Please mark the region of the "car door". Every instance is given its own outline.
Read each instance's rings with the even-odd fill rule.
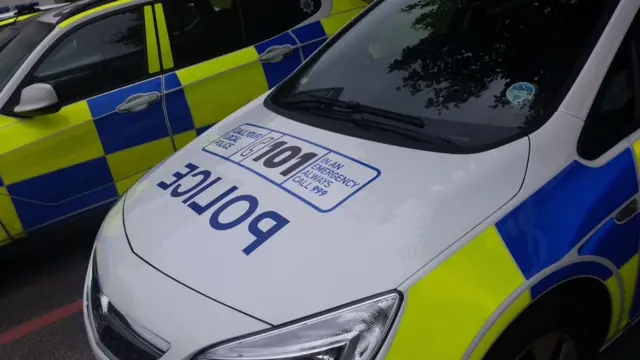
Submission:
[[[165,119],[161,100],[162,82],[152,7],[148,5],[128,7],[84,22],[71,28],[58,38],[34,66],[2,110],[0,139],[0,217],[8,233],[16,235],[114,200],[148,169],[173,152],[174,148]],[[21,116],[13,111],[19,103],[22,89],[37,83],[50,84],[56,92],[61,109],[55,113],[27,118]]]
[[[582,214],[581,223],[599,223],[590,233],[587,240],[578,250],[579,255],[591,255],[606,259],[617,269],[622,279],[622,289],[617,288],[616,279],[606,281],[612,292],[621,292],[620,298],[612,301],[624,300],[621,306],[622,317],[619,330],[640,314],[637,292],[638,253],[640,242],[640,217],[638,213],[638,177],[640,166],[640,94],[637,50],[640,44],[635,36],[637,30],[637,18],[617,52],[609,67],[586,119],[578,141],[578,154],[581,158],[581,164],[564,172],[569,176],[580,174],[571,185],[580,193],[578,201],[571,205],[575,214]],[[610,338],[618,330],[612,327],[609,334]],[[619,304],[613,303],[614,309],[618,309]],[[636,298],[632,304],[634,293]]]

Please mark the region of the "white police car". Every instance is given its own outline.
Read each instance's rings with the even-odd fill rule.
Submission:
[[[111,210],[99,232],[85,286],[85,321],[92,349],[100,359],[404,360],[425,359],[582,359],[591,356],[615,339],[640,315],[640,289],[637,285],[640,232],[638,209],[638,161],[640,154],[640,34],[639,1],[535,0],[512,1],[390,0],[376,2],[323,46],[278,87],[226,118],[139,180]]]

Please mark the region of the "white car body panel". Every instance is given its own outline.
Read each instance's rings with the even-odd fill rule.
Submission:
[[[520,189],[525,173],[529,149],[528,139],[524,138],[497,149],[478,154],[456,155],[420,151],[371,142],[321,130],[288,120],[265,109],[259,99],[219,124],[168,160],[129,191],[125,204],[125,227],[134,252],[162,271],[188,286],[272,324],[279,324],[396,287],[512,198]],[[260,177],[241,167],[201,150],[203,144],[220,136],[246,122],[285,132],[330,148],[382,170],[382,175],[331,213],[321,213]],[[211,199],[234,184],[239,188],[238,194],[254,195],[259,201],[259,211],[274,210],[291,222],[248,257],[241,251],[252,239],[245,223],[227,231],[215,231],[209,225],[208,218],[215,208],[200,217],[179,200],[155,185],[162,181],[170,181],[174,172],[183,170],[186,163],[193,163],[224,179],[198,197]],[[396,264],[380,272],[381,264]]]
[[[170,342],[171,347],[162,360],[184,359],[216,341],[268,328],[266,324],[235,311],[183,286],[154,269],[131,252],[122,224],[122,200],[111,211],[105,220],[98,235],[95,252],[99,271],[99,280],[104,293],[108,295],[113,305],[135,321],[150,329],[156,334]],[[93,333],[85,310],[85,323],[89,335]],[[95,353],[101,354],[95,343],[95,339],[90,335],[90,339]],[[90,277],[87,273],[87,285]]]

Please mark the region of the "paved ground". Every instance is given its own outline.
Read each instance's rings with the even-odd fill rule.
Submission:
[[[97,214],[89,219],[83,219],[82,224],[70,227],[32,239],[22,245],[0,250],[0,360],[87,360],[92,358],[91,354],[85,339],[84,329],[78,301],[81,297],[84,277],[93,240],[103,214]],[[640,325],[636,325],[600,356],[598,360],[625,360],[640,359]]]

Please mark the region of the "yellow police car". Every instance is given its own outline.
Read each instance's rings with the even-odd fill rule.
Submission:
[[[145,171],[195,138],[200,133],[283,80],[335,32],[367,5],[359,0],[127,0],[109,1],[81,1],[35,15],[0,31],[0,244],[57,221],[107,204],[118,197]]]

